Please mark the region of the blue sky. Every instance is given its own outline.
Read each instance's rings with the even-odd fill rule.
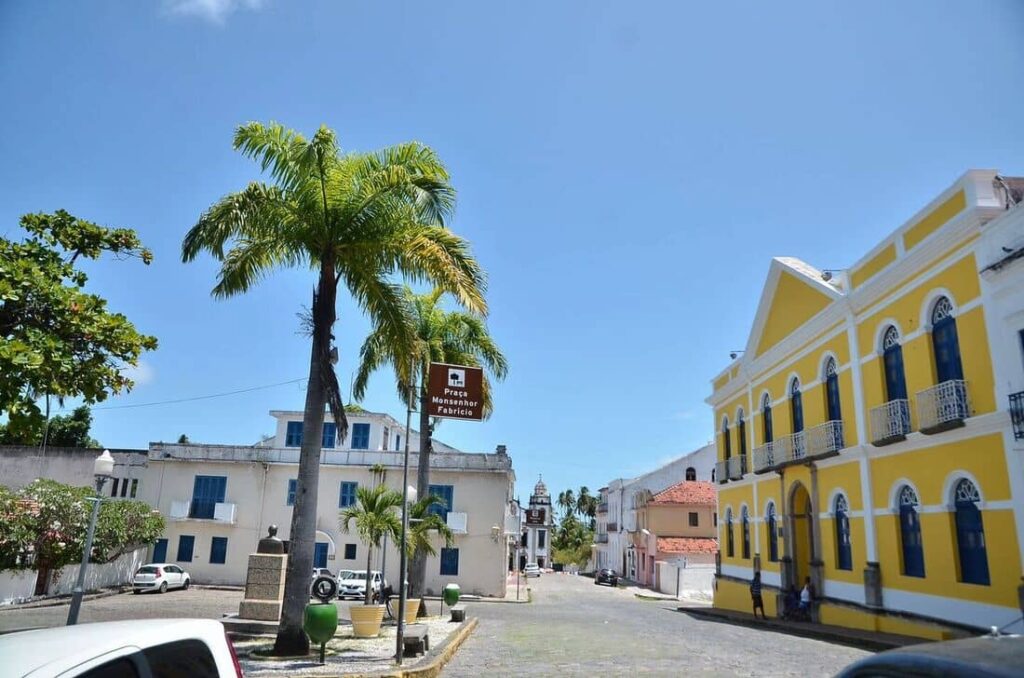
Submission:
[[[223,398],[157,407],[102,409],[276,384],[306,376],[309,349],[294,315],[309,299],[314,279],[307,271],[281,271],[247,296],[221,302],[210,298],[215,263],[180,264],[180,239],[208,204],[257,177],[257,167],[231,150],[232,129],[246,120],[275,120],[307,133],[324,123],[335,129],[347,150],[366,150],[413,138],[431,144],[446,161],[460,196],[454,229],[469,239],[490,277],[490,329],[511,360],[511,375],[496,391],[496,413],[487,423],[444,422],[437,436],[465,450],[486,451],[507,443],[525,496],[540,472],[554,491],[641,472],[710,440],[713,417],[703,401],[730,350],[744,345],[771,255],[796,256],[822,268],[845,268],[971,166],[1024,175],[1024,39],[1024,4],[1017,1],[634,3],[395,3],[169,0],[165,2],[41,2],[0,4],[0,235],[16,236],[19,214],[60,208],[107,225],[135,228],[157,256],[153,266],[111,261],[90,267],[90,288],[160,341],[160,350],[145,356],[136,390],[96,407],[94,433],[106,446],[141,446],[187,433],[194,441],[250,443],[273,428],[268,409],[302,408],[303,386],[296,383]],[[368,325],[346,298],[339,306],[340,380],[347,384]],[[373,380],[364,407],[403,415],[388,373]]]

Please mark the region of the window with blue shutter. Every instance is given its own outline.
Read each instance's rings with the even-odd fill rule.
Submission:
[[[980,501],[980,492],[970,480],[963,479],[958,482],[954,492],[955,506],[955,521],[960,570],[960,581],[973,584],[990,585],[990,580],[987,559],[987,549],[982,514],[977,505]]]
[[[302,443],[302,421],[290,421],[287,424],[285,445],[289,447],[300,447]]]
[[[401,436],[400,434],[396,434],[395,439],[396,441],[395,448],[396,452],[401,450]]]
[[[226,556],[228,539],[224,537],[212,537],[209,562],[212,564],[224,564],[226,561]]]
[[[767,517],[769,548],[769,558],[770,562],[778,562],[778,536],[776,512],[774,502],[769,502],[767,510]]]
[[[226,489],[226,476],[208,476],[196,475],[194,482],[193,494],[190,508],[189,517],[195,519],[214,519],[215,504],[224,502]]]
[[[181,562],[191,562],[193,558],[195,536],[189,535],[180,535],[179,540],[176,561]]]
[[[848,502],[845,496],[840,494],[836,497],[834,505],[837,552],[837,570],[852,570],[852,553]]]
[[[920,577],[925,577],[925,568],[920,520],[917,510],[919,503],[917,495],[910,486],[906,485],[901,487],[898,497],[900,516],[900,527],[901,547],[903,559],[903,574],[907,576]]]
[[[319,568],[326,568],[329,552],[328,543],[322,542],[316,542],[314,549],[314,567]]]
[[[152,562],[158,563],[162,563],[166,561],[167,556],[168,540],[163,538],[157,540],[154,547],[152,559]]]
[[[288,479],[288,490],[287,494],[286,505],[293,506],[295,502],[295,497],[297,489],[297,479]]]
[[[369,423],[357,423],[352,425],[352,449],[369,449],[370,427]]]
[[[459,548],[448,548],[442,547],[440,557],[440,575],[458,575],[459,561]]]
[[[453,506],[453,485],[436,485],[430,484],[428,493],[441,499],[445,504],[435,504],[429,507],[428,512],[439,516],[446,521],[448,512]]]
[[[339,503],[339,508],[345,508],[354,505],[356,502],[356,491],[358,486],[358,482],[343,482],[340,484]]]
[[[352,560],[356,559],[357,555],[357,544],[353,543],[345,544],[344,551],[344,559],[348,560]]]
[[[337,430],[335,422],[326,422],[323,424],[322,443],[322,448],[334,448],[336,440],[336,432]]]

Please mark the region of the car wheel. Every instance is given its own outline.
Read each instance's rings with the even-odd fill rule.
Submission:
[[[168,587],[166,582],[162,582],[159,588],[159,592],[162,594],[167,592]]]
[[[188,590],[190,586],[190,579],[186,579],[182,587],[183,590]]]
[[[133,594],[137,595],[141,593],[141,590],[135,589],[133,589]]]

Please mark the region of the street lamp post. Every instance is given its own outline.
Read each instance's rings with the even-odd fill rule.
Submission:
[[[416,358],[414,355],[411,360],[404,449],[403,474],[402,528],[400,542],[400,561],[399,574],[400,580],[398,617],[396,631],[396,650],[395,659],[397,665],[401,665],[403,661],[404,647],[404,621],[407,596],[407,569],[408,565],[407,548],[407,535],[409,522],[408,507],[410,499],[415,502],[416,490],[408,485],[409,467],[411,417],[415,395]],[[420,433],[425,436],[425,431]]]
[[[82,559],[72,597],[66,625],[76,625],[84,593],[85,576],[91,552],[95,529],[102,497],[102,490],[107,480],[113,475],[114,460],[107,449],[94,461],[94,473],[96,492],[96,496],[90,499],[93,503],[90,521],[84,546]]]

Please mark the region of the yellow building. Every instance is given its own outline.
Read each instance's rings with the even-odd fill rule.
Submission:
[[[820,622],[932,638],[948,637],[956,629],[1010,625],[1007,630],[1022,631],[1020,591],[1024,553],[1024,447],[1015,437],[1002,379],[994,375],[993,346],[1012,346],[1001,325],[986,316],[990,299],[980,253],[986,228],[1013,208],[1005,180],[993,171],[971,170],[845,271],[822,271],[793,258],[773,258],[745,351],[714,379],[708,403],[714,407],[718,452],[720,566],[716,578],[715,607],[750,611],[748,584],[755,570],[761,570],[768,613],[781,613],[781,592],[810,578],[819,601],[813,612]],[[1024,328],[1024,299],[1018,319]]]

